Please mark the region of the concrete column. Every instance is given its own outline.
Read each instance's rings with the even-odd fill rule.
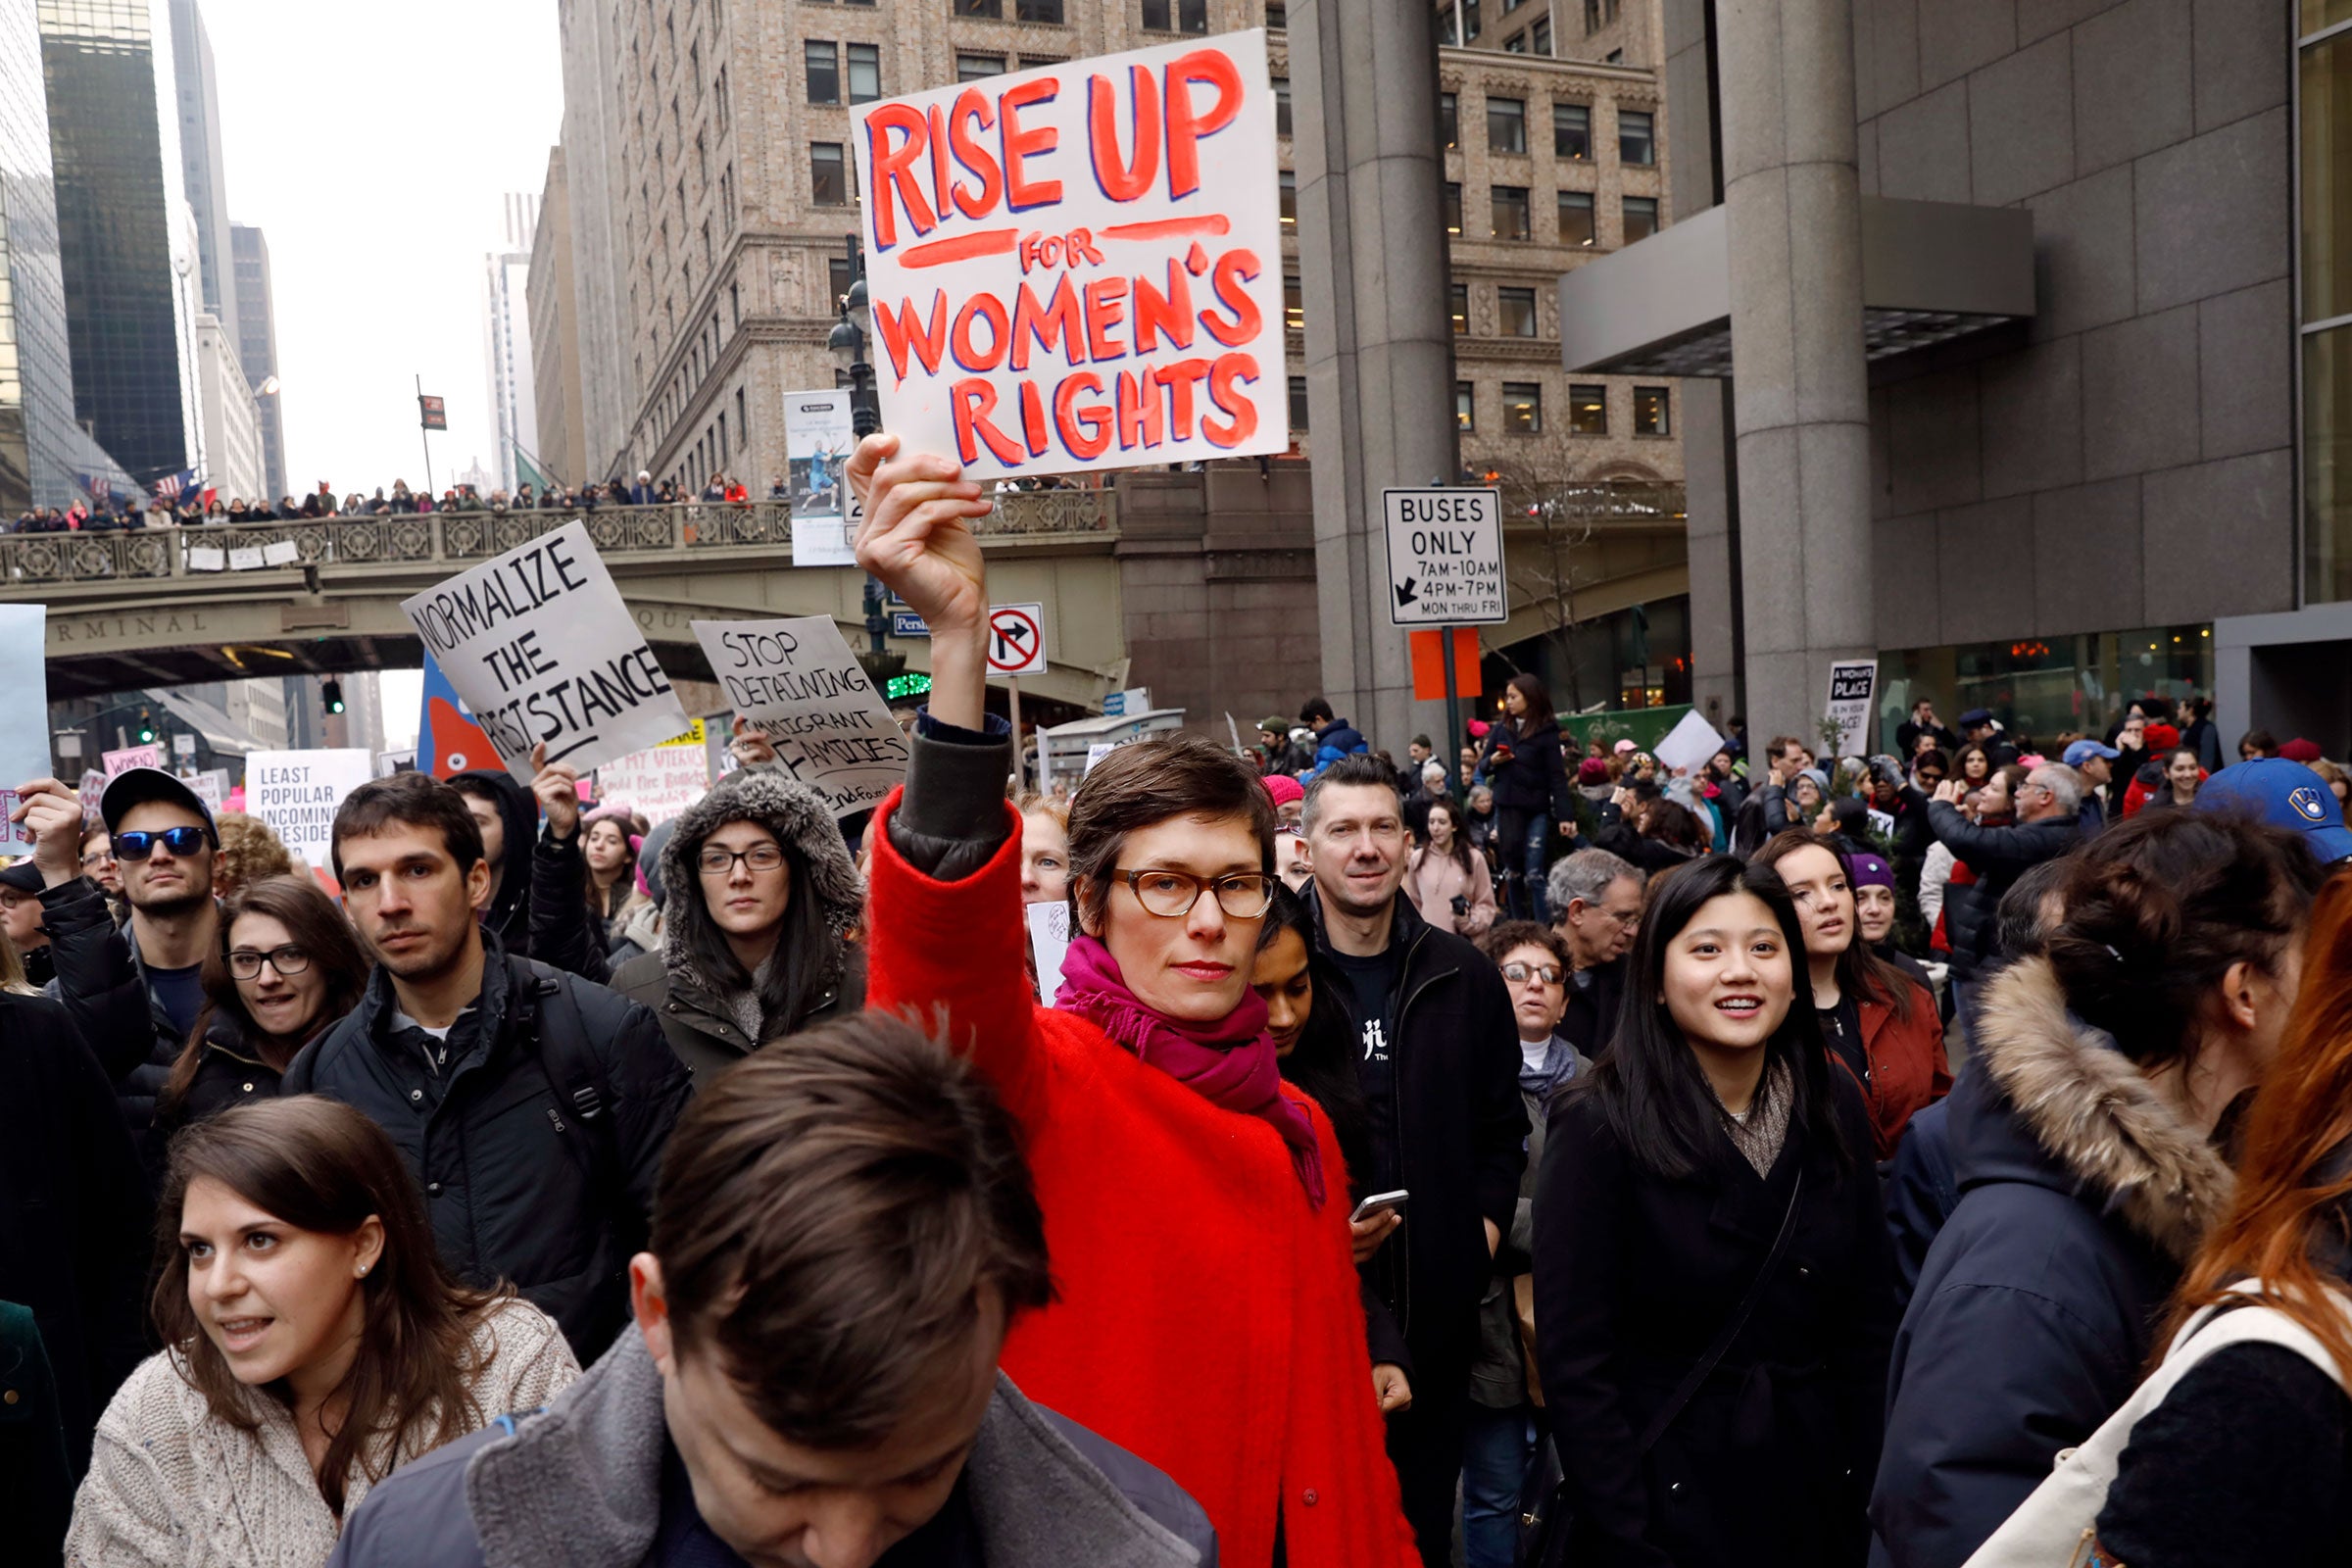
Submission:
[[[1426,0],[1293,0],[1288,16],[1309,418],[1323,690],[1341,714],[1352,718],[1376,746],[1401,757],[1412,733],[1443,729],[1443,705],[1412,703],[1406,635],[1390,624],[1382,489],[1452,481],[1459,475],[1446,241],[1441,210],[1443,172],[1436,134],[1435,40]]]
[[[1740,545],[1744,612],[1746,716],[1759,743],[1780,731],[1816,738],[1826,707],[1828,667],[1833,659],[1874,654],[1866,365],[1864,347],[1851,0],[1716,0],[1729,252]]]

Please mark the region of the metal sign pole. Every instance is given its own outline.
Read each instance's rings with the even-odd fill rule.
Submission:
[[[1446,729],[1449,737],[1445,750],[1438,754],[1442,760],[1455,758],[1464,742],[1464,730],[1459,707],[1454,631],[1453,625],[1447,624],[1438,628],[1442,643]],[[1449,762],[1449,774],[1453,771]]]
[[[1027,789],[1027,777],[1022,759],[1020,687],[1018,677],[1009,677],[1007,681],[1009,717],[1013,745],[1016,792]]]

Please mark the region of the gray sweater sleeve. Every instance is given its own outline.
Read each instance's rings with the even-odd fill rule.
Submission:
[[[904,798],[887,824],[893,846],[911,866],[942,882],[963,880],[988,863],[1011,833],[1004,814],[1005,783],[1013,765],[1010,734],[995,729],[1004,720],[992,717],[990,732],[984,735],[933,722],[926,716],[914,734]]]

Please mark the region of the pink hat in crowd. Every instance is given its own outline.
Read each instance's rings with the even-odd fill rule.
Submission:
[[[1622,738],[1615,743],[1613,750],[1616,755],[1623,756],[1634,752],[1638,750],[1637,744],[1629,738]]]
[[[1277,808],[1292,802],[1302,800],[1305,791],[1303,786],[1297,778],[1283,774],[1272,774],[1264,777],[1260,781]]]

